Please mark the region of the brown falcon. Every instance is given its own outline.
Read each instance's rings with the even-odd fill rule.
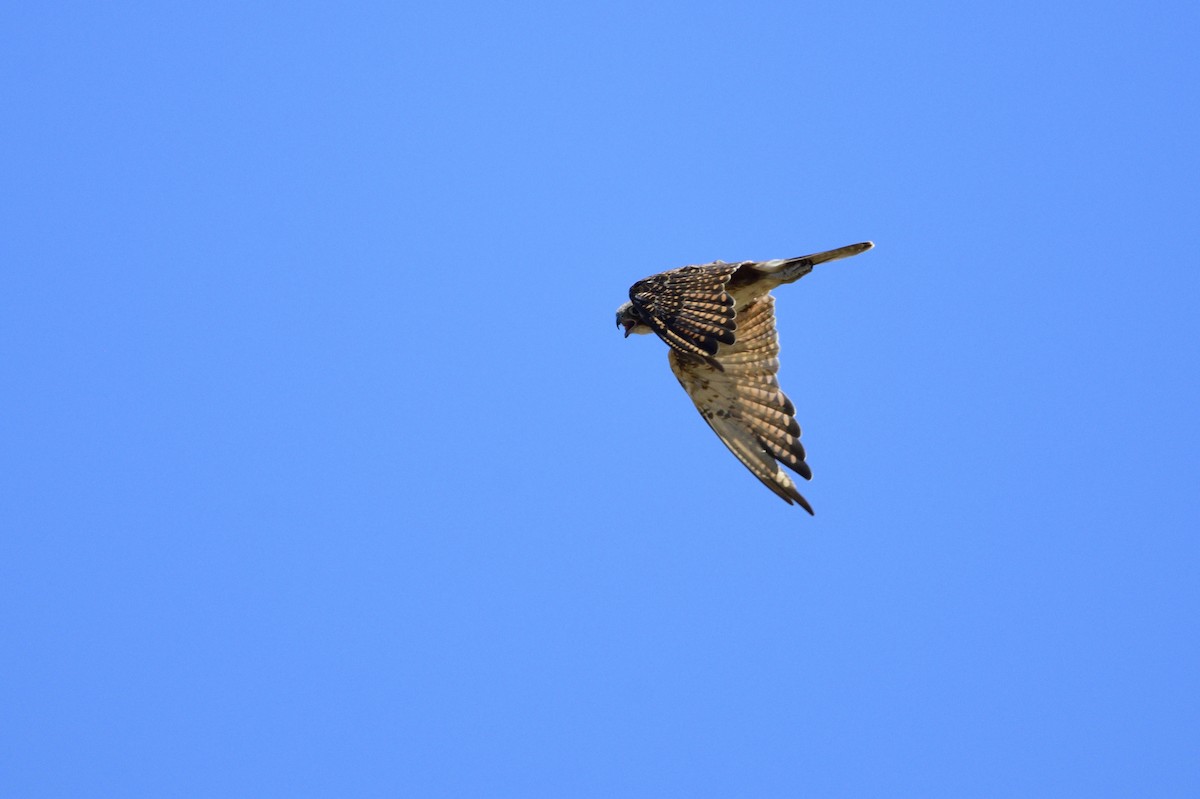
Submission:
[[[852,256],[873,248],[869,241],[815,254],[766,262],[714,263],[680,267],[639,281],[630,288],[630,301],[618,308],[615,319],[628,335],[655,332],[670,346],[669,361],[673,372],[705,420],[737,458],[767,487],[789,504],[798,503],[812,515],[812,508],[780,465],[784,465],[807,480],[811,478],[792,404],[777,382],[779,346],[775,326],[773,288],[802,278],[817,264]]]

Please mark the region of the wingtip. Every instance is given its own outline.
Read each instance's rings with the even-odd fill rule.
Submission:
[[[786,495],[780,494],[781,498],[790,505],[798,505],[806,511],[811,516],[815,516],[814,510],[804,497],[798,493],[790,493]]]
[[[810,514],[811,516],[815,516],[813,508],[802,494],[788,481],[786,485],[778,484],[764,480],[760,479],[782,499],[790,505],[797,504]]]

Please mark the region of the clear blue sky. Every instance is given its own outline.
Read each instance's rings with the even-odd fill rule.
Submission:
[[[25,2],[0,12],[0,360],[0,751],[0,794],[13,797],[582,796],[1200,796],[1200,310],[1197,7],[1196,3],[319,4]],[[803,487],[816,518],[774,498],[712,436],[670,374],[661,341],[621,337],[612,316],[634,280],[686,263],[793,256],[869,238],[878,248],[778,291],[783,385],[795,401],[815,479]]]

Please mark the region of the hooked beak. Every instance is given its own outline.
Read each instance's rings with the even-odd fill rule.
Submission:
[[[631,333],[634,323],[629,321],[620,321],[616,322],[618,327],[624,327],[624,338],[628,338]]]

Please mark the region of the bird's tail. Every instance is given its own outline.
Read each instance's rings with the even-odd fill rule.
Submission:
[[[760,269],[765,272],[773,273],[779,284],[791,283],[808,274],[815,265],[853,256],[869,250],[874,246],[872,242],[867,241],[845,246],[831,250],[790,259],[783,259],[760,264]]]

